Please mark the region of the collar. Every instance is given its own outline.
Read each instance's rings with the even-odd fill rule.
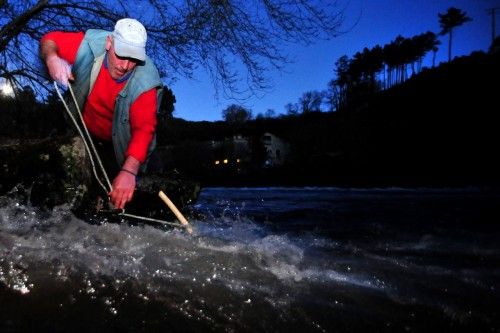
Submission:
[[[133,71],[130,71],[130,72],[126,74],[120,78],[116,79],[112,79],[116,82],[119,83],[121,83],[127,80],[131,75]],[[103,65],[106,70],[108,69],[108,54],[106,51],[104,61],[103,60]]]

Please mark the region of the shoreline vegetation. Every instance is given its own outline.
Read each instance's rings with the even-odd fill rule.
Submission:
[[[275,186],[397,187],[498,187],[500,183],[500,160],[495,156],[500,140],[498,91],[500,72],[500,58],[498,53],[475,52],[434,68],[423,70],[400,85],[359,98],[356,103],[334,112],[312,112],[251,120],[240,123],[216,122],[192,122],[177,118],[162,119],[158,130],[158,147],[149,164],[149,174],[166,178],[175,172],[205,187],[221,186],[236,187]],[[71,132],[59,102],[53,99],[44,104],[36,103],[32,92],[25,90],[20,97],[32,103],[30,108],[21,108],[9,99],[1,99],[3,117],[0,123],[0,154],[5,168],[17,147],[27,147],[29,143],[64,136]],[[279,161],[269,159],[269,149],[263,139],[271,135],[285,147]],[[8,172],[3,172],[1,192],[5,193],[14,179],[7,179]],[[36,171],[28,168],[30,177],[36,178]]]
[[[187,122],[181,119],[171,119],[169,130],[159,135],[161,147],[151,163],[161,169],[166,161],[188,176],[194,178],[204,186],[328,186],[351,187],[465,187],[469,186],[494,187],[500,185],[500,163],[495,155],[500,137],[498,126],[500,122],[498,93],[500,66],[500,55],[476,52],[433,68],[424,70],[401,84],[367,97],[352,106],[336,112],[312,112],[304,114],[252,120],[231,126],[224,122]],[[267,156],[262,147],[262,138],[269,132],[288,144],[289,152],[284,162],[279,165],[266,165]],[[242,137],[247,139],[247,149],[237,146]],[[228,164],[214,163],[228,159]],[[241,163],[231,163],[238,159]]]

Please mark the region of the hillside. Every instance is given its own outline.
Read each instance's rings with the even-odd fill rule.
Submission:
[[[341,148],[349,155],[347,162],[353,175],[360,177],[365,174],[374,181],[380,180],[384,182],[395,183],[406,182],[427,185],[479,185],[498,184],[499,162],[495,155],[500,140],[500,132],[497,128],[498,124],[500,105],[498,97],[500,66],[500,57],[476,52],[470,56],[456,59],[452,62],[422,73],[400,86],[375,96],[370,103],[346,116],[343,137],[347,141]]]
[[[479,186],[498,185],[500,165],[495,154],[500,140],[500,132],[497,128],[500,108],[498,97],[500,66],[500,56],[478,52],[426,70],[400,85],[372,96],[362,106],[342,112],[305,114],[300,116],[255,120],[233,128],[222,122],[189,122],[174,119],[169,127],[169,133],[162,133],[163,144],[174,145],[186,154],[191,154],[187,149],[196,146],[195,142],[219,139],[237,134],[255,138],[267,131],[273,133],[290,143],[292,153],[287,164],[278,168],[263,170],[253,169],[249,172],[212,174],[211,169],[203,166],[196,157],[179,159],[169,155],[172,164],[206,184],[215,185],[324,185],[351,186]],[[197,163],[195,168],[187,163]]]

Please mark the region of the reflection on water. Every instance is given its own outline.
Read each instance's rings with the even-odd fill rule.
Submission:
[[[0,331],[43,329],[54,331],[110,329],[125,331],[147,330],[194,331],[327,331],[378,330],[389,331],[437,329],[487,331],[500,329],[499,318],[500,301],[498,287],[500,254],[498,218],[498,194],[476,190],[366,190],[283,188],[240,189],[213,188],[205,190],[189,215],[196,235],[190,236],[178,230],[164,230],[150,225],[134,226],[123,223],[90,224],[74,217],[66,207],[59,207],[51,213],[41,212],[7,197],[0,197]]]

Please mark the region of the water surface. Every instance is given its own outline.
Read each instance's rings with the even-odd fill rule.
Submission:
[[[50,212],[43,212],[17,201],[15,196],[0,197],[0,331],[48,330],[53,332],[94,330],[200,332],[250,332],[426,331],[430,329],[449,331],[500,331],[500,293],[498,289],[500,272],[499,192],[476,189],[351,189],[329,188],[207,188],[186,214],[196,230],[192,237],[177,229],[167,230],[153,226],[110,223],[95,225],[76,218],[67,207],[61,206]]]

